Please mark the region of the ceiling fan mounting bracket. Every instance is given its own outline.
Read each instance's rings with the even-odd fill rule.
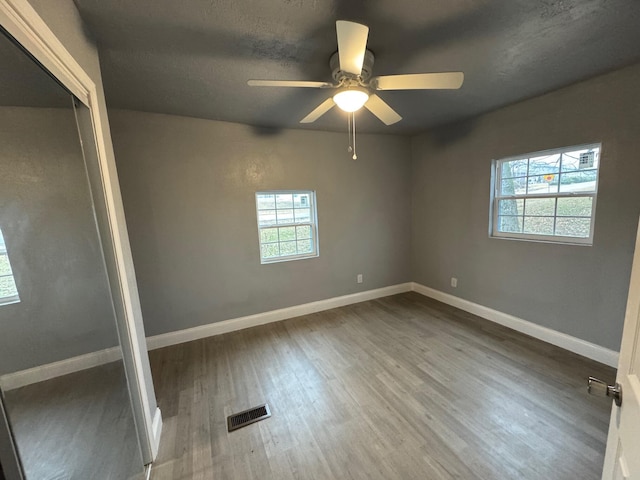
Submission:
[[[345,72],[340,69],[340,65],[339,52],[336,51],[330,58],[329,64],[332,72],[332,77],[337,83],[341,83],[346,79],[351,79],[358,80],[359,84],[364,86],[371,77],[373,71],[373,67],[375,59],[374,53],[367,49],[365,52],[361,74],[358,76]]]

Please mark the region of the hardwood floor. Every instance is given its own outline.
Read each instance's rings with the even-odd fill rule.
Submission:
[[[111,363],[5,392],[5,404],[27,480],[141,480],[144,476],[144,469],[133,418],[123,365],[121,361]]]
[[[152,480],[203,479],[521,479],[600,479],[611,402],[585,393],[589,374],[613,382],[615,370],[413,293],[407,293],[149,352],[156,389],[165,424],[159,454],[152,470]],[[227,434],[226,416],[266,402],[270,405],[273,417]]]

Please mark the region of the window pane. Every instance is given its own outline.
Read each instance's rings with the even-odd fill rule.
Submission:
[[[500,200],[499,202],[498,211],[499,215],[523,215],[524,199],[511,199],[509,200]]]
[[[505,161],[501,161],[501,178],[505,179],[515,177],[523,177],[527,175],[527,169],[528,159],[518,159],[520,160]]]
[[[523,156],[517,159],[500,160],[495,163],[496,173],[500,181],[494,192],[493,213],[498,220],[493,224],[493,232],[505,234],[500,236],[516,238],[528,238],[535,240],[534,235],[550,237],[557,236],[570,238],[558,238],[557,242],[571,242],[570,237],[581,238],[589,238],[593,221],[600,156],[600,145],[592,147],[571,147],[532,154],[527,158]]]
[[[296,248],[296,244],[295,240],[290,242],[284,242],[280,243],[280,251],[281,255],[295,255],[297,251]]]
[[[288,209],[293,208],[293,194],[276,194],[276,208],[279,209],[283,208]]]
[[[558,201],[557,211],[556,216],[581,216],[590,217],[592,213],[592,207],[593,201],[592,197],[571,197],[567,198],[559,198]]]
[[[307,223],[311,222],[311,218],[310,209],[296,209],[295,212],[295,221],[298,223],[302,222]]]
[[[514,216],[498,216],[498,231],[502,232],[511,233],[522,233],[522,228],[523,218]]]
[[[527,181],[526,177],[517,177],[519,178],[503,179],[501,182],[500,191],[500,195],[507,195],[526,194],[526,189]]]
[[[275,196],[272,194],[256,194],[257,204],[257,208],[261,210],[270,209],[275,209]]]
[[[297,250],[299,254],[310,253],[312,253],[312,243],[310,239],[308,240],[298,240],[297,245]]]
[[[555,153],[555,154],[533,157],[529,160],[529,171],[528,176],[532,177],[535,176],[542,176],[550,174],[557,174],[560,170],[560,153]]]
[[[258,218],[259,226],[265,226],[272,225],[276,224],[276,210],[265,210],[263,211],[258,211]]]
[[[308,208],[310,205],[310,201],[309,194],[294,194],[294,208]]]
[[[1,231],[0,232],[0,301],[4,299],[5,300],[11,297],[15,297],[16,301],[18,298],[18,293],[15,281],[13,276],[9,258],[6,249],[5,241]]]
[[[579,154],[576,154],[576,152],[564,152],[562,160],[562,173],[568,172],[575,171],[579,170]]]
[[[266,229],[262,229],[260,232],[260,237],[261,243],[266,243],[277,242],[278,240],[278,232],[277,228],[270,228]]]
[[[554,229],[554,217],[524,217],[524,233],[532,234],[545,235],[553,235]]]
[[[297,225],[296,230],[297,239],[306,239],[311,238],[311,227],[309,226],[298,226]]]
[[[295,232],[295,227],[283,227],[279,228],[279,239],[282,243],[282,241],[286,241],[295,240],[296,230]]]
[[[530,216],[553,216],[555,213],[555,198],[540,198],[542,199],[527,198],[525,204],[525,215]]]
[[[18,293],[14,279],[11,275],[6,277],[0,277],[0,298],[12,297],[18,295]]]
[[[256,208],[259,232],[259,240],[260,255],[262,263],[267,263],[280,260],[287,260],[317,256],[317,242],[315,220],[316,216],[315,205],[315,195],[313,191],[275,192],[256,192]]]
[[[594,192],[596,188],[597,170],[587,170],[585,171],[581,171],[566,173],[562,174],[560,182],[560,192]]]
[[[545,175],[538,175],[529,177],[528,182],[528,187],[527,194],[537,194],[558,193],[558,176],[555,174],[547,174]]]
[[[593,168],[597,169],[599,165],[599,148],[593,149],[586,149],[567,152],[563,153],[562,166],[562,172],[568,172]]]
[[[261,245],[261,254],[262,258],[271,258],[278,257],[279,255],[279,247],[277,243],[275,244],[269,244]]]
[[[277,223],[280,224],[289,224],[294,223],[294,217],[293,210],[291,209],[285,210],[287,209],[283,210],[277,210]]]
[[[8,257],[6,254],[0,254],[0,275],[9,275],[12,273],[11,270]]]
[[[585,238],[589,237],[591,221],[591,218],[566,218],[558,217],[556,220],[556,227],[555,234],[557,235],[577,237]]]

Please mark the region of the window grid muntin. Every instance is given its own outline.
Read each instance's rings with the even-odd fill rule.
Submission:
[[[317,224],[317,213],[315,201],[315,192],[304,190],[288,190],[286,191],[266,191],[256,192],[256,203],[260,258],[262,264],[317,257],[318,253]],[[275,223],[264,225],[260,225],[260,213],[266,211],[275,211]],[[284,223],[278,224],[278,210],[291,210],[294,222]],[[277,201],[277,195],[286,195],[290,193],[292,201],[291,207],[278,208]],[[262,242],[262,232],[267,229],[276,229],[278,241]],[[259,208],[259,196],[272,195],[274,208]],[[263,245],[278,245],[278,254],[270,257],[263,257]],[[282,250],[281,245],[284,243],[296,243],[296,254],[282,254]],[[294,238],[285,240],[280,239],[280,230],[284,228],[294,228]],[[295,222],[296,216],[296,211],[309,211],[309,221],[301,222]],[[298,253],[299,242],[310,241],[311,252],[306,252]],[[305,205],[303,204],[296,208],[295,199],[295,195],[307,196],[309,202]],[[298,236],[298,229],[295,227],[309,227],[309,237],[303,238]]]
[[[491,207],[492,211],[491,220],[490,236],[499,238],[572,244],[591,245],[593,242],[600,164],[602,156],[602,143],[594,143],[549,150],[504,158],[493,162]],[[525,218],[541,218],[530,215],[524,216],[527,199],[540,199],[543,198],[555,198],[554,209],[553,235],[530,233],[524,233],[524,224]],[[556,192],[529,193],[529,179],[533,177],[545,176],[544,172],[531,175],[531,158],[549,157],[554,155],[559,155],[558,171],[548,173],[556,175],[558,179]],[[572,173],[595,172],[595,181],[593,190],[577,192],[562,192],[562,174]],[[557,215],[558,200],[562,198],[591,198],[591,216]],[[559,219],[573,218],[590,219],[588,237],[567,236],[554,234],[557,230],[557,221]],[[577,160],[579,165],[579,153],[576,158],[568,153],[597,149],[596,167],[563,171],[563,163],[565,156]],[[503,179],[526,179],[525,193],[501,195]],[[500,204],[501,200],[523,200],[522,215],[500,215]],[[503,177],[503,163],[526,160],[526,176],[520,175]],[[522,220],[521,233],[499,231],[500,226],[499,217],[512,216]]]

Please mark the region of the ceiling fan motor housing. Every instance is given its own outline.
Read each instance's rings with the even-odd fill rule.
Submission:
[[[339,83],[343,80],[346,79],[354,78],[354,75],[343,71],[340,68],[339,52],[336,51],[331,57],[329,64],[332,72],[332,76],[335,81]],[[362,70],[360,77],[363,82],[367,82],[371,77],[375,58],[373,52],[367,49],[365,52]]]

